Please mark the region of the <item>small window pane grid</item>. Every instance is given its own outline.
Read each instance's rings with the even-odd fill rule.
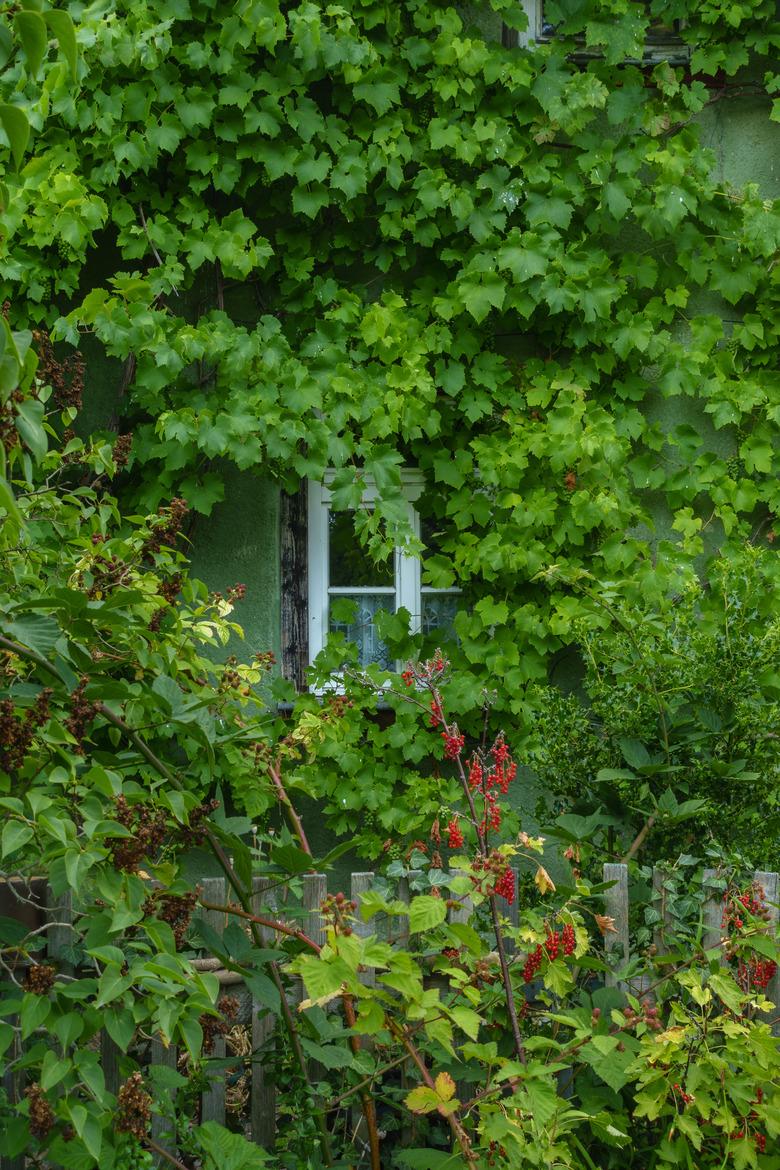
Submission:
[[[689,47],[681,39],[682,20],[675,20],[670,24],[656,23],[647,30],[641,64],[652,64],[663,60],[680,63],[687,61],[690,55]],[[512,36],[510,31],[509,41],[526,48],[535,43],[547,43],[555,36],[556,27],[545,13],[545,0],[520,0],[528,21],[527,29]],[[595,57],[598,53],[584,49],[574,55],[577,59]]]
[[[421,564],[419,558],[397,549],[386,565],[374,565],[355,540],[352,514],[331,511],[327,479],[324,484],[309,483],[309,647],[311,660],[323,648],[329,632],[338,632],[357,646],[359,666],[374,664],[389,670],[398,667],[376,629],[376,616],[379,611],[393,613],[401,607],[411,614],[411,631],[429,634],[437,630],[449,636],[453,633],[459,590],[443,590],[421,585]],[[413,505],[422,487],[421,478],[412,473],[404,477],[410,522],[416,536],[420,533],[419,517]],[[353,602],[353,615],[346,621],[333,612],[334,605],[341,600]],[[369,507],[376,494],[372,485],[367,484],[363,503]]]

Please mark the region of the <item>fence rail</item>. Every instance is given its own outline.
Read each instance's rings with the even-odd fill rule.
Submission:
[[[272,1147],[276,1131],[276,1093],[264,1055],[273,1038],[276,1021],[245,989],[244,1017],[252,1052],[249,1076],[249,1098],[244,1112],[246,1136],[262,1147]],[[606,982],[640,994],[648,986],[640,978],[625,984],[622,979],[631,962],[629,923],[629,893],[627,865],[605,864],[602,877],[610,886],[604,893],[604,913],[614,921],[614,929],[605,936],[604,945],[612,969]],[[318,944],[325,940],[325,924],[319,909],[328,892],[326,875],[314,873],[303,876],[302,906],[305,913],[303,929]],[[721,941],[723,904],[717,889],[718,870],[704,870],[704,887],[711,891],[702,902],[703,943],[706,949],[717,948]],[[668,903],[665,871],[653,870],[653,899],[659,916],[654,931],[654,943],[660,953],[668,951],[674,924]],[[224,1068],[214,1073],[200,1099],[201,1120],[226,1121],[226,1088]],[[116,1093],[120,1082],[121,1053],[107,1032],[100,1034],[101,1062],[107,1088]],[[62,972],[73,972],[67,960],[70,932],[66,926],[52,926],[48,932],[48,956]],[[753,878],[764,888],[769,924],[778,924],[778,873],[757,871]],[[358,913],[362,897],[373,885],[375,873],[364,871],[351,874],[351,898],[359,905],[355,931],[366,935],[374,928],[363,922]],[[157,1038],[151,1041],[148,1064],[177,1069],[178,1051]],[[228,894],[224,877],[202,879],[202,902],[225,907]],[[177,1153],[165,1118],[154,1113],[151,1132],[153,1139],[171,1154]],[[70,898],[48,898],[49,921],[64,924],[71,920]],[[257,913],[273,904],[274,894],[268,882],[256,878],[252,905]],[[209,927],[221,934],[227,923],[227,915],[221,910],[201,909],[198,914]],[[193,961],[203,968],[210,964],[224,985],[236,984],[241,977],[218,967],[218,961],[204,957]],[[6,1070],[2,1081],[11,1101],[18,1100],[23,1089],[19,1076]],[[465,898],[449,912],[451,921],[468,922],[474,910],[469,900]],[[23,1155],[13,1158],[0,1158],[0,1170],[24,1170],[28,1162]],[[765,993],[774,1004],[780,1004],[780,970],[776,971]],[[516,895],[511,905],[504,900],[503,911],[510,925],[518,924],[518,900]],[[217,1037],[211,1057],[216,1061],[225,1058],[225,1039]],[[297,1004],[303,995],[299,979],[294,979],[289,997]],[[408,884],[402,881],[399,896],[408,902],[410,896]],[[273,929],[263,927],[263,942],[273,943]],[[780,1036],[780,1023],[773,1021],[773,1032]],[[278,911],[280,919],[285,918],[283,905]],[[236,1057],[237,1067],[246,1058]],[[517,895],[518,874],[514,874]],[[363,977],[372,980],[373,972]]]

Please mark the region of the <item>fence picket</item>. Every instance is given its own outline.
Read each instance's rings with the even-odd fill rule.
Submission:
[[[214,1121],[224,1125],[225,1119],[225,1075],[223,1071],[215,1075],[209,1073],[209,1086],[201,1096],[201,1122]],[[201,900],[223,906],[226,899],[226,883],[223,877],[203,878]],[[205,923],[221,935],[225,928],[225,914],[221,911],[203,909],[200,913]],[[215,1060],[225,1058],[225,1037],[217,1036],[214,1041],[211,1055]]]
[[[703,904],[702,918],[704,927],[703,940],[703,945],[706,950],[714,949],[719,947],[722,934],[722,924],[723,908],[716,891],[711,888]],[[703,874],[703,884],[705,891],[718,876],[718,871],[714,869],[704,869]],[[724,962],[723,952],[721,947],[720,962]]]
[[[2,1083],[10,1103],[14,1103],[21,1099],[22,1091],[20,1082],[21,1076],[18,1070],[14,1071],[12,1066],[14,1061],[22,1052],[18,1034],[13,1039],[4,1057]],[[0,1156],[0,1170],[24,1170],[25,1162],[24,1154],[12,1157]],[[7,1023],[15,1027],[19,1026],[19,1016],[8,1018]]]
[[[273,1146],[276,1130],[276,1096],[265,1055],[276,1026],[276,1017],[255,1000],[251,1001],[252,1056],[249,1131],[254,1142],[266,1148]],[[629,961],[628,900],[628,867],[622,864],[604,864],[603,881],[614,883],[604,894],[605,914],[614,920],[615,929],[604,936],[604,950],[615,957],[617,969]],[[62,972],[71,973],[66,954],[71,942],[72,901],[69,894],[56,898],[47,889],[47,915],[49,922],[63,923],[48,931],[48,954]],[[325,924],[320,907],[327,894],[327,880],[324,874],[303,875],[303,930],[320,946],[326,939]],[[704,870],[704,889],[710,888],[701,908],[706,949],[720,948],[723,907],[716,885],[720,871]],[[654,942],[660,953],[668,950],[674,925],[664,887],[665,873],[659,866],[653,870],[654,903],[660,916],[654,930]],[[201,1097],[201,1121],[225,1122],[225,1074],[218,1073]],[[107,1087],[114,1093],[119,1088],[121,1052],[106,1031],[100,1034],[101,1061]],[[754,879],[764,888],[769,924],[776,928],[780,915],[780,880],[775,872],[756,871]],[[363,922],[358,911],[363,894],[372,887],[375,873],[366,871],[351,874],[351,897],[358,905],[353,931],[360,936],[367,937],[376,926]],[[259,878],[254,880],[252,904],[256,912],[276,913],[273,883]],[[16,1039],[6,1059],[2,1083],[11,1100],[18,1099],[22,1089],[19,1074],[9,1065],[20,1050]],[[151,1137],[172,1157],[177,1153],[167,1118],[154,1114],[152,1120]],[[176,1070],[177,1064],[176,1046],[165,1047],[159,1037],[151,1042],[150,1063]],[[225,878],[206,878],[201,881],[203,901],[222,905],[226,902]],[[389,939],[405,947],[409,938],[407,917],[391,920]],[[450,922],[469,923],[475,909],[468,895],[450,913]],[[221,934],[227,922],[224,911],[200,910],[205,923]],[[24,1170],[26,1158],[22,1155],[0,1158],[0,1170]],[[502,915],[514,926],[519,921],[517,895],[512,903],[501,903]],[[767,997],[780,1007],[780,969],[767,987]],[[772,1025],[773,1034],[780,1037],[780,1014],[777,1010],[762,1017]],[[272,928],[262,927],[259,932],[264,945],[273,946],[275,936]],[[408,903],[411,897],[407,880],[400,880],[397,897]],[[354,1136],[359,1139],[362,1111],[356,1106],[353,1111]],[[215,1039],[213,1058],[225,1057],[225,1038]],[[376,972],[369,970],[360,973],[361,983],[373,985]],[[613,970],[605,979],[609,986],[623,986]],[[290,999],[300,1002],[300,982],[294,982]],[[316,1080],[325,1071],[313,1065],[312,1073]],[[403,1125],[403,1134],[410,1139],[409,1120]],[[513,870],[517,894],[518,873]]]
[[[614,930],[606,933],[604,939],[604,948],[606,953],[618,952],[618,967],[628,962],[629,958],[628,893],[628,866],[620,863],[605,863],[603,867],[603,882],[615,882],[613,886],[604,893],[606,915],[614,920]],[[605,980],[608,986],[622,986],[614,973],[610,970]]]
[[[73,971],[72,964],[63,956],[72,943],[73,935],[68,925],[51,925],[47,932],[47,949],[48,957],[62,974],[72,975]],[[46,922],[70,924],[73,920],[72,895],[70,891],[56,896],[48,885],[46,891]]]
[[[765,900],[768,917],[767,921],[772,929],[776,929],[780,913],[778,898],[780,896],[778,876],[777,872],[755,871],[754,878],[764,890]],[[761,1018],[766,1023],[771,1025],[773,1035],[780,1036],[780,966],[775,972],[766,989],[766,995],[775,1006],[775,1010],[762,1014]]]
[[[450,909],[449,914],[449,919],[450,923],[463,923],[468,924],[473,912],[474,908],[472,899],[468,896],[459,895],[458,898],[459,905]],[[455,871],[454,872],[459,873],[462,871]]]
[[[355,918],[353,929],[356,936],[366,938],[373,932],[372,924],[363,920],[360,914],[360,907],[363,894],[371,888],[375,876],[373,871],[351,873],[350,896],[352,901],[356,903]],[[365,1118],[361,1106],[356,1102],[352,1109],[352,1121],[353,1133],[356,1139],[365,1140]],[[374,969],[359,972],[358,978],[362,984],[371,987],[375,986],[376,980],[376,973]],[[370,1039],[363,1037],[361,1041],[361,1046],[366,1048],[370,1047]]]
[[[672,924],[672,917],[669,905],[669,901],[665,885],[667,874],[658,867],[654,867],[652,874],[652,883],[654,895],[654,907],[660,916],[659,920],[653,931],[653,941],[658,953],[666,953],[668,946],[668,938],[671,932]]]
[[[175,1156],[176,1152],[175,1143],[169,1140],[172,1136],[175,1140],[175,1134],[171,1135],[169,1119],[157,1113],[153,1113],[151,1123],[151,1137],[166,1153]],[[177,1072],[177,1062],[178,1050],[174,1045],[164,1046],[160,1038],[156,1037],[152,1040],[150,1055],[151,1064],[163,1066]],[[166,1090],[172,1107],[175,1103],[176,1089]],[[161,1157],[157,1163],[161,1166],[165,1165],[166,1161]]]
[[[119,1068],[120,1054],[120,1049],[106,1031],[101,1031],[100,1036],[100,1055],[101,1065],[105,1080],[106,1088],[112,1093],[117,1094],[120,1083],[120,1072]]]
[[[275,1017],[253,998],[251,1006],[252,1032],[252,1053],[250,1103],[251,1132],[254,1141],[261,1146],[270,1147],[273,1143],[276,1131],[276,1095],[273,1080],[266,1075],[266,1050],[272,1039],[276,1024]],[[257,914],[272,907],[270,892],[274,884],[264,879],[255,878],[253,884],[252,910]],[[268,927],[259,927],[259,936],[264,945],[273,947],[274,937],[273,933]]]

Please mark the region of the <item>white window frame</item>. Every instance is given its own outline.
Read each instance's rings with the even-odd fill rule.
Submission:
[[[329,583],[329,515],[332,498],[331,484],[336,472],[328,472],[322,482],[308,481],[308,608],[309,658],[310,664],[327,644],[330,600],[337,595],[353,596],[362,592],[373,594],[385,592],[395,596],[395,610],[405,608],[411,615],[410,632],[419,633],[422,622],[422,595],[459,592],[455,589],[437,589],[422,585],[422,569],[420,557],[397,546],[394,555],[394,586],[331,587]],[[407,503],[409,524],[415,538],[420,538],[420,517],[415,505],[423,490],[425,480],[419,471],[405,469],[402,473],[402,489]],[[380,495],[373,481],[366,477],[363,489],[361,504],[370,508]]]
[[[527,26],[525,30],[516,32],[518,46],[528,48],[537,43],[542,44],[549,43],[555,35],[543,35],[544,0],[518,0],[527,18]],[[673,37],[666,41],[647,40],[642,60],[637,59],[636,64],[648,66],[667,59],[671,62],[683,63],[690,58],[690,47],[684,42]],[[574,53],[575,58],[596,56],[593,51]]]

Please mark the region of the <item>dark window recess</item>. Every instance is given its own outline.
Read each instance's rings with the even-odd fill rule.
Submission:
[[[305,675],[309,662],[308,633],[308,554],[307,491],[305,483],[295,494],[282,493],[280,510],[281,664],[282,675],[294,684],[298,691],[305,690]]]
[[[328,516],[329,534],[329,586],[347,588],[385,586],[394,587],[395,581],[392,556],[378,564],[372,560],[365,548],[358,542],[354,527],[354,513],[350,511],[335,512],[331,510]]]

